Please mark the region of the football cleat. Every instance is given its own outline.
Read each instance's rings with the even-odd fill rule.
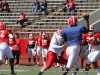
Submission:
[[[16,74],[13,70],[10,74],[13,75],[17,75],[17,72]]]

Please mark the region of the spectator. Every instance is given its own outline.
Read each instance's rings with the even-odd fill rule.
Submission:
[[[19,61],[20,53],[20,48],[21,38],[20,40],[19,35],[20,34],[16,33],[14,39],[15,37],[16,43],[16,47],[15,44],[12,48],[12,52],[15,60],[15,55],[16,57],[16,65],[19,65]]]
[[[67,8],[68,6],[67,11],[68,13],[72,11],[70,10],[75,10],[75,4],[73,0],[70,0],[67,4]]]
[[[4,11],[8,11],[6,12],[10,13],[9,5],[7,1],[6,3],[6,0],[3,2],[2,3],[2,12]]]
[[[41,9],[40,4],[38,0],[35,0],[34,4],[32,6],[32,12],[40,12]]]
[[[47,1],[45,0],[43,0],[41,7],[41,11],[47,12]]]
[[[0,1],[0,12],[2,12],[2,1]]]
[[[63,5],[63,7],[61,11],[62,13],[62,11],[65,12],[67,11],[67,6],[66,5],[69,1],[70,0],[66,0],[62,3]]]
[[[20,14],[18,18],[17,25],[21,25],[23,27],[24,22],[27,22],[28,18],[26,18],[24,13],[22,12],[20,12]],[[18,24],[19,23],[21,24]]]

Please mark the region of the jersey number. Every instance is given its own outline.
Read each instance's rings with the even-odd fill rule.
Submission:
[[[42,45],[47,45],[47,40],[42,40]]]
[[[1,31],[0,32],[0,37],[4,37],[4,30],[3,30]]]

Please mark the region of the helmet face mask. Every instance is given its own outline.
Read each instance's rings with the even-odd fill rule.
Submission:
[[[91,35],[95,34],[94,33],[94,30],[89,30],[88,34]]]
[[[34,37],[33,34],[30,34],[29,37],[31,39],[35,38]]]

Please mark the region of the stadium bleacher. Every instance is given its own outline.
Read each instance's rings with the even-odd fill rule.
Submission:
[[[58,12],[60,11],[58,10],[62,8],[62,2],[64,1],[60,0],[47,0],[48,2],[48,13],[50,14],[46,15],[45,14],[44,12],[40,13],[40,15],[36,13],[32,13],[32,8],[33,0],[12,0],[14,1],[10,0],[7,0],[7,3],[8,1],[10,7],[11,13],[0,13],[0,17],[1,17],[0,21],[4,21],[7,25],[8,28],[20,28],[20,26],[16,25],[16,21],[18,20],[18,17],[20,13],[20,11],[23,11],[26,15],[27,18],[28,16],[28,22],[30,23],[25,23],[26,26],[24,27],[29,28],[48,28],[48,29],[52,28],[67,27],[67,19],[68,19],[70,15],[66,15],[68,14],[61,12],[63,13]],[[74,0],[76,5],[77,11],[78,12],[73,12],[72,10],[72,15],[76,15],[78,19],[79,19],[83,18],[81,16],[82,12],[85,12],[90,13],[94,11],[99,8],[100,8],[100,1],[98,0],[98,2],[97,2],[93,0],[83,0],[81,3],[80,0]],[[39,0],[40,3],[42,3],[42,0]],[[56,11],[52,12],[52,10],[53,9]]]

